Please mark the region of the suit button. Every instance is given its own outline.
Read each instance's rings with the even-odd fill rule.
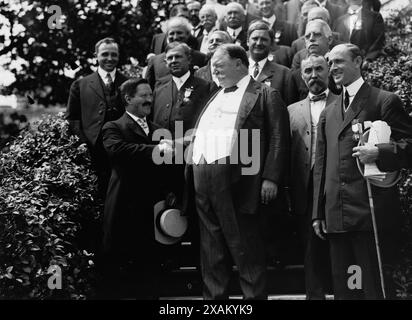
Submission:
[[[102,114],[104,112],[101,110],[97,113]]]
[[[307,135],[311,134],[309,133],[311,132],[307,131]]]
[[[308,147],[304,148],[307,150],[305,151],[308,151]]]
[[[345,182],[341,182],[341,186],[345,186]]]

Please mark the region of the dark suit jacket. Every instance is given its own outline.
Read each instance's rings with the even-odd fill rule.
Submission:
[[[360,30],[354,30],[350,36],[349,30],[349,14],[346,14],[340,17],[336,22],[334,29],[337,32],[341,33],[341,40],[345,42],[350,42],[358,46],[364,53],[366,59],[374,60],[379,55],[385,44],[384,22],[382,16],[378,13],[362,8],[361,13],[362,25]]]
[[[288,68],[290,68],[290,67],[292,63],[293,56],[291,48],[289,46],[279,45],[278,45],[274,43],[271,49],[270,53],[273,57],[273,61]]]
[[[156,124],[173,132],[175,129],[175,121],[183,121],[184,130],[183,133],[187,130],[193,128],[197,120],[197,118],[208,98],[210,93],[210,82],[191,75],[175,96],[177,100],[174,100],[173,89],[177,89],[174,85],[172,77],[169,75],[166,81],[162,82],[155,90],[153,96],[153,120]],[[189,97],[185,98],[185,93],[187,89],[193,89]]]
[[[72,132],[78,136],[82,142],[87,142],[89,145],[94,146],[104,124],[107,104],[100,77],[96,71],[86,77],[76,80],[72,83],[70,90],[65,119],[69,121]],[[116,72],[114,84],[117,97],[117,103],[119,114],[119,118],[124,112],[124,107],[120,97],[119,88],[122,83],[128,79],[120,72]]]
[[[167,37],[165,33],[158,33],[160,34],[155,34],[152,39],[150,50],[150,52],[156,54],[156,55],[160,54],[164,52],[167,45]],[[200,45],[198,41],[194,36],[190,35],[187,44],[194,50],[198,50],[200,46],[201,42],[200,41]]]
[[[150,58],[148,62],[147,71],[145,76],[149,83],[153,90],[157,84],[156,82],[170,74],[170,72],[166,65],[165,58],[165,52]],[[191,70],[193,71],[203,66],[207,63],[207,58],[204,54],[197,51],[192,50],[192,55]]]
[[[238,213],[245,214],[256,214],[260,206],[260,202],[261,198],[260,194],[262,181],[266,179],[275,182],[278,186],[283,185],[285,169],[288,159],[289,131],[289,121],[287,112],[284,104],[280,97],[279,93],[275,90],[251,79],[245,93],[242,98],[235,125],[235,129],[240,133],[240,129],[248,129],[248,150],[252,150],[252,129],[260,129],[260,155],[259,159],[260,163],[259,172],[254,175],[242,175],[242,168],[248,167],[240,163],[232,166],[231,177],[233,188],[233,202]],[[191,165],[187,165],[186,170],[186,177],[193,193],[193,177]],[[189,159],[191,159],[193,144],[189,145]],[[203,109],[202,114],[207,109],[209,104],[214,98],[213,96]],[[202,117],[199,115],[198,123]]]
[[[322,112],[319,122],[316,161],[314,171],[314,198],[313,219],[326,219],[326,227],[328,233],[356,231],[372,231],[372,224],[366,182],[358,169],[356,161],[352,156],[352,149],[358,144],[353,139],[353,134],[351,126],[352,120],[357,119],[362,123],[366,121],[384,120],[391,128],[391,138],[396,141],[412,137],[412,119],[406,113],[398,96],[383,90],[372,87],[365,83],[359,90],[346,114],[344,120],[342,114],[342,96]],[[372,186],[372,191],[374,202],[375,212],[379,230],[392,231],[397,227],[400,210],[399,197],[396,186],[388,188],[383,188]]]
[[[377,165],[380,170],[385,172],[392,171],[396,171],[402,168],[412,168],[412,139],[403,139],[397,142],[393,142],[382,144],[377,144],[379,151],[379,160],[377,161]]]
[[[291,198],[292,209],[294,214],[299,215],[306,215],[308,208],[308,200],[314,195],[307,193],[313,188],[309,188],[311,165],[312,143],[311,116],[309,96],[307,98],[288,106],[291,135],[290,177],[288,181]],[[324,108],[326,108],[338,97],[332,93],[330,91]]]
[[[294,25],[287,22],[276,19],[276,20],[272,28],[274,30],[275,36],[275,42],[279,45],[283,45],[288,46],[290,47],[293,41],[298,38],[297,33],[296,27]]]
[[[248,50],[247,41],[247,28],[243,27],[241,31],[236,38],[236,39],[232,40],[234,41],[232,42],[242,46],[246,51]],[[220,30],[227,31],[227,28],[225,27],[221,27]]]
[[[282,98],[286,103],[288,86],[290,74],[290,70],[286,67],[278,64],[272,61],[267,61],[257,79],[258,82],[265,83],[279,92]]]
[[[154,241],[153,206],[156,200],[161,198],[159,167],[155,165],[152,159],[152,152],[159,141],[152,141],[151,134],[159,127],[148,121],[150,133],[147,137],[143,130],[126,112],[122,117],[117,120],[106,123],[103,129],[103,144],[111,161],[112,173],[108,188],[104,211],[103,224],[103,248],[105,252],[110,252],[132,254],[142,254],[142,251],[150,250]]]

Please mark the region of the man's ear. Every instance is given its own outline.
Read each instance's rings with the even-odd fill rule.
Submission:
[[[362,65],[362,58],[361,56],[357,56],[355,59],[355,61],[356,65],[360,68]]]
[[[125,94],[124,96],[124,100],[125,100],[127,104],[130,104],[131,99],[128,94]]]
[[[333,36],[332,34],[329,38],[328,36],[328,43],[330,49],[333,41]]]

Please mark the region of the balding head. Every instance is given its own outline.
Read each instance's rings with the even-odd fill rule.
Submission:
[[[315,7],[311,9],[310,9],[307,16],[307,20],[310,21],[318,19],[320,19],[324,21],[328,24],[330,24],[330,15],[328,10],[322,7]]]

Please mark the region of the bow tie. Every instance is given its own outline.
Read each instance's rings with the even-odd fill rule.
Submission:
[[[323,93],[318,95],[312,95],[314,96],[310,97],[310,101],[314,102],[322,100],[325,100],[326,98],[326,94],[324,91]]]
[[[235,84],[234,86],[227,88],[224,89],[224,93],[227,93],[236,91],[238,88]]]

